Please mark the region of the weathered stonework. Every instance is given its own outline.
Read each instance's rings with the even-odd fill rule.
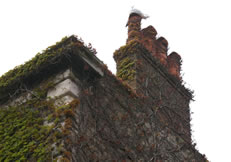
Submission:
[[[191,96],[190,92],[185,89],[178,80],[174,81],[169,79],[169,75],[168,72],[160,69],[161,66],[150,54],[140,43],[137,43],[136,46],[130,48],[126,47],[135,52],[130,54],[128,50],[126,53],[120,53],[120,51],[116,51],[121,55],[125,55],[124,60],[127,58],[132,59],[135,64],[132,70],[134,70],[136,73],[132,84],[126,80],[125,80],[132,88],[136,90],[136,93],[143,97],[148,104],[153,106],[156,110],[156,111],[160,111],[160,115],[162,119],[168,126],[173,128],[177,132],[180,134],[183,133],[185,139],[189,142],[191,142],[190,119],[189,103]]]
[[[87,84],[84,91],[80,97],[80,104],[76,111],[75,124],[72,136],[72,143],[77,141],[77,145],[73,145],[69,149],[74,151],[73,161],[124,161],[201,161],[205,161],[203,156],[196,151],[195,148],[190,145],[188,139],[183,136],[183,132],[171,131],[174,129],[165,122],[161,115],[163,114],[161,106],[158,110],[155,105],[151,106],[147,101],[152,98],[149,96],[145,99],[134,95],[125,88],[122,83],[113,76],[107,75],[103,78],[102,78],[93,84]],[[93,87],[91,93],[88,93],[89,87]]]
[[[49,89],[47,93],[47,97],[50,99],[55,99],[55,98],[59,99],[56,101],[59,102],[66,104],[70,103],[73,100],[79,96],[80,90],[78,83],[80,84],[80,82],[72,73],[70,69],[69,69],[64,72],[65,73],[59,74],[59,75],[55,77],[54,81],[55,85],[51,88]]]
[[[107,68],[94,54],[91,50],[84,46],[83,42],[72,36],[51,47],[42,55],[31,61],[39,64],[35,69],[31,68],[31,62],[24,65],[0,79],[0,113],[0,135],[2,139],[0,143],[0,161],[15,161],[19,159],[26,161],[78,161],[82,162],[95,161],[121,161],[174,162],[188,161],[193,162],[207,162],[206,157],[197,151],[191,139],[189,102],[192,98],[192,92],[183,86],[180,74],[181,57],[175,53],[167,55],[168,41],[162,37],[156,39],[157,31],[151,26],[141,30],[140,26],[141,20],[144,16],[139,11],[129,15],[128,26],[128,35],[127,44],[114,53],[114,58],[117,64],[117,76],[113,75]],[[29,74],[19,73],[15,78],[15,73],[29,70]],[[17,120],[13,115],[13,110],[18,110]],[[16,139],[21,139],[22,143],[13,143]],[[8,81],[7,78],[14,77],[15,80]],[[31,133],[31,137],[26,137],[27,133]],[[6,150],[1,145],[11,149]],[[8,90],[10,95],[4,94]],[[45,58],[46,62],[40,63]],[[9,135],[16,137],[12,139]],[[8,84],[3,84],[6,80]],[[7,117],[7,122],[3,119]]]
[[[43,85],[48,84],[52,84],[52,85],[51,89],[50,87],[47,93],[47,98],[50,99],[54,99],[62,101],[62,103],[66,104],[70,103],[73,99],[78,98],[80,91],[79,85],[81,84],[80,82],[74,75],[69,68],[65,71],[60,73],[53,77],[48,79],[40,85],[33,89],[40,88],[42,88]],[[28,89],[25,89],[25,92],[22,94],[16,97],[14,97],[8,102],[3,105],[4,107],[17,105],[25,103],[28,100],[32,98],[34,92]]]

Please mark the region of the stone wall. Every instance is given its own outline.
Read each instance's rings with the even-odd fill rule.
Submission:
[[[180,82],[175,82],[171,81],[166,73],[162,72],[160,68],[155,62],[154,58],[149,55],[149,53],[142,51],[139,52],[141,53],[137,53],[137,62],[139,62],[136,67],[136,71],[137,79],[136,77],[137,87],[137,92],[144,96],[148,100],[149,104],[154,106],[156,110],[160,112],[161,119],[173,130],[183,137],[183,138],[189,142],[191,142],[190,116],[190,112],[189,103],[191,99],[190,93],[179,88],[183,88]],[[158,65],[161,66],[161,64]]]
[[[159,93],[153,93],[150,99],[138,94],[126,84],[117,78],[107,70],[105,69],[103,77],[89,80],[79,80],[74,74],[75,72],[69,69],[43,82],[40,86],[53,82],[52,86],[47,90],[47,99],[55,101],[55,107],[56,121],[59,117],[59,122],[48,119],[49,114],[44,116],[45,120],[43,124],[53,128],[53,134],[59,134],[53,138],[62,138],[51,143],[51,154],[46,158],[49,159],[76,161],[197,161],[205,161],[205,158],[194,149],[188,141],[183,138],[178,132],[173,130],[166,122],[162,116],[162,107],[157,108],[157,105],[150,105],[150,100],[154,100],[159,97]],[[80,101],[79,104],[73,103],[73,101]],[[148,95],[151,92],[144,90]],[[40,112],[44,115],[44,110]],[[175,97],[170,95],[169,97]]]
[[[181,81],[170,74],[169,74],[167,69],[157,59],[153,57],[150,53],[141,43],[137,41],[133,41],[115,52],[114,57],[117,63],[117,76],[132,87],[138,95],[142,97],[147,105],[152,105],[156,110],[160,112],[159,114],[164,122],[172,129],[182,136],[186,140],[191,143],[190,117],[189,103],[192,97],[190,92],[183,86]],[[120,73],[125,74],[120,76]],[[128,75],[130,77],[125,77]],[[123,68],[120,67],[123,66]]]
[[[46,98],[50,99],[55,99],[57,103],[62,101],[62,104],[67,104],[79,96],[79,85],[81,84],[79,80],[73,73],[71,69],[67,69],[45,80],[44,81],[33,88],[34,90],[40,88],[44,89],[44,85],[51,84],[53,85],[47,90]],[[2,107],[6,107],[18,105],[25,103],[25,102],[33,97],[34,93],[34,91],[25,87],[21,88],[23,93],[19,95],[13,96],[5,103],[1,105],[0,106]]]
[[[81,91],[79,99],[80,103],[75,110],[75,116],[72,120],[73,127],[71,127],[70,142],[68,149],[72,155],[72,161],[175,161],[205,161],[205,159],[202,155],[198,153],[188,140],[183,138],[179,133],[171,128],[163,119],[161,110],[156,109],[155,105],[151,105],[147,104],[145,99],[137,94],[125,84],[108,72],[104,77],[82,85]]]

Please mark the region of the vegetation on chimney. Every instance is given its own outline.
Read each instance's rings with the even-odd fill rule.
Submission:
[[[193,91],[185,87],[183,81],[170,74],[169,73],[166,68],[166,67],[163,66],[158,59],[154,58],[150,53],[140,42],[136,40],[131,40],[133,41],[130,41],[125,45],[121,47],[117,50],[115,51],[113,56],[115,60],[117,63],[117,67],[118,73],[117,71],[117,76],[124,80],[128,79],[128,76],[130,75],[124,75],[123,77],[123,74],[130,74],[135,75],[136,72],[135,71],[131,71],[127,72],[126,70],[127,69],[120,65],[124,65],[122,64],[121,64],[125,58],[131,57],[136,57],[135,54],[139,54],[139,55],[144,57],[150,64],[162,74],[164,75],[166,79],[170,81],[174,86],[185,94],[191,99],[193,98]],[[130,67],[136,65],[133,65],[133,61],[131,65],[130,63]],[[136,62],[138,61],[137,59]]]
[[[138,52],[138,50],[137,46],[142,45],[136,40],[131,40],[133,41],[129,41],[129,43],[121,47],[117,50],[115,51],[113,56],[116,61],[116,62],[126,56],[129,55],[136,54],[134,53]]]
[[[130,80],[130,81],[134,79],[136,71],[135,70],[135,63],[131,58],[127,57],[125,58],[119,62],[116,64],[118,64],[117,67],[118,65],[117,77],[121,78],[123,80]]]

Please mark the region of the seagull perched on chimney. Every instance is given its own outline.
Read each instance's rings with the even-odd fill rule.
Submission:
[[[144,14],[139,10],[134,8],[134,6],[133,6],[130,12],[130,14],[135,13],[139,15],[144,19],[150,18],[149,17],[149,16],[145,14]]]
[[[142,19],[146,19],[150,17],[149,16],[145,14],[144,14],[139,10],[134,8],[134,7],[133,5],[129,15],[133,14],[137,14],[137,15],[141,16]],[[128,23],[125,25],[128,26]]]

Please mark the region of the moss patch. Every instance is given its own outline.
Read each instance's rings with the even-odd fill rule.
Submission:
[[[133,58],[133,54],[135,56],[136,53],[138,52],[140,44],[138,41],[134,40],[133,40],[126,44],[126,45],[121,47],[117,50],[114,53],[114,59],[116,60],[117,64],[117,77],[118,77],[125,81],[126,80],[130,80],[130,81],[134,80],[135,75],[136,73],[135,66],[135,62]]]
[[[135,69],[135,63],[131,58],[127,57],[125,58],[121,61],[119,62],[117,66],[118,66],[117,77],[121,78],[123,80],[134,80],[135,74],[136,73],[134,67]]]
[[[142,56],[151,63],[152,66],[157,69],[161,71],[170,82],[175,85],[175,87],[184,93],[189,99],[193,99],[193,91],[185,87],[182,80],[180,80],[170,74],[169,73],[166,68],[166,67],[163,66],[158,59],[154,58],[150,53],[140,42],[136,40],[132,40],[124,46],[120,47],[119,49],[115,51],[113,56],[117,64],[117,77],[121,78],[123,80],[133,79],[131,76],[130,79],[128,74],[136,75],[136,71],[135,67],[134,70],[135,71],[131,70],[127,72],[126,68],[122,67],[121,64],[125,58],[129,57],[130,58],[136,57],[135,54]],[[136,63],[139,63],[139,60],[136,60]],[[133,64],[131,67],[134,66]],[[136,67],[137,69],[138,67],[138,66]]]
[[[140,46],[142,45],[138,42],[140,41],[134,40],[131,41],[127,44],[126,45],[121,47],[117,50],[115,51],[113,56],[116,62],[122,58],[128,55],[130,55],[134,54],[138,52],[138,46]]]

